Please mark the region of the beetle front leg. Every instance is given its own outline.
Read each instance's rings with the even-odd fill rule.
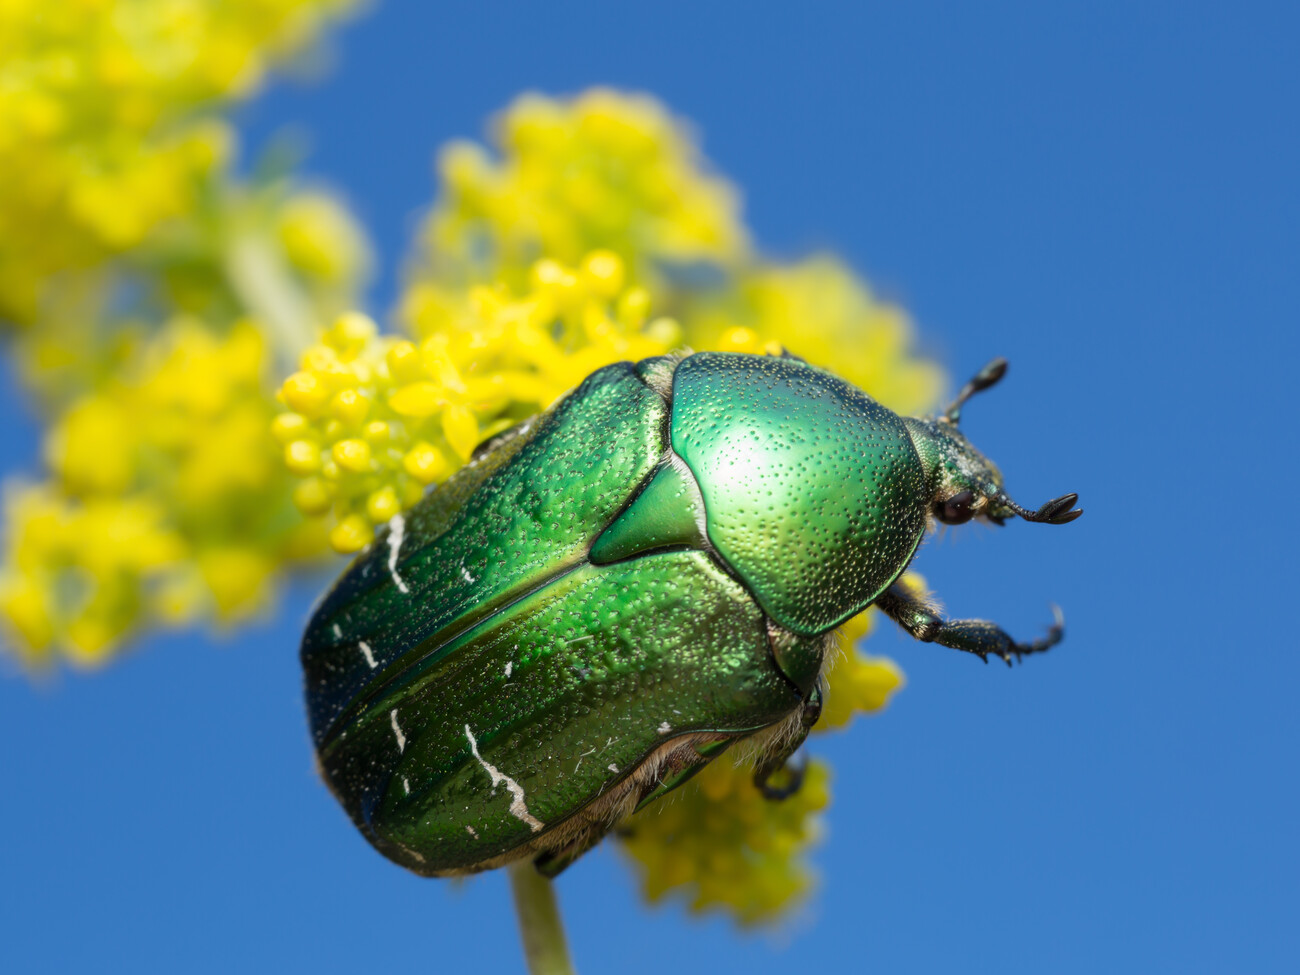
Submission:
[[[976,654],[986,662],[990,654],[1000,657],[1010,666],[1013,654],[1018,660],[1024,655],[1048,650],[1064,637],[1064,621],[1060,610],[1053,605],[1055,620],[1045,637],[1028,643],[1019,643],[997,625],[986,620],[943,620],[928,602],[899,583],[894,583],[874,603],[914,637],[920,640]]]
[[[815,687],[801,706],[798,723],[787,741],[774,751],[764,756],[757,765],[753,780],[755,785],[765,798],[775,800],[787,799],[797,793],[802,785],[806,765],[788,766],[788,762],[803,744],[822,711],[822,699],[820,690]],[[788,769],[790,781],[784,786],[769,786],[769,778],[784,769]]]

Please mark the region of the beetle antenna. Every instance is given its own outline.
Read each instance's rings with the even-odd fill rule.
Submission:
[[[1034,511],[1021,507],[1004,493],[996,495],[995,501],[1007,507],[1024,520],[1031,522],[1054,524],[1067,524],[1082,515],[1084,510],[1072,507],[1079,498],[1076,492],[1050,500]]]
[[[987,364],[965,385],[956,398],[947,408],[941,417],[942,420],[954,426],[959,425],[961,408],[970,397],[991,387],[1003,378],[1009,365],[1005,358],[998,357]]]

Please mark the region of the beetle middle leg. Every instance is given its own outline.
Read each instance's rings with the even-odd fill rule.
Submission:
[[[986,662],[990,654],[999,657],[1009,665],[1013,656],[1018,659],[1024,655],[1048,650],[1062,639],[1064,632],[1064,621],[1059,609],[1053,607],[1055,619],[1044,638],[1025,643],[1018,642],[993,622],[982,620],[943,620],[926,600],[899,583],[894,583],[874,603],[914,637],[920,640],[976,654]]]
[[[800,707],[798,722],[787,740],[760,760],[755,770],[753,782],[765,798],[775,800],[786,799],[798,792],[804,779],[806,764],[801,762],[798,766],[788,765],[789,761],[803,744],[813,726],[820,716],[822,708],[822,697],[819,689],[815,687]],[[789,777],[788,783],[782,786],[770,785],[769,780],[784,769]]]

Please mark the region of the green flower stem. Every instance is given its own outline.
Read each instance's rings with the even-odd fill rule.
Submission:
[[[227,278],[238,299],[266,333],[276,352],[283,375],[296,370],[301,353],[314,341],[316,324],[310,303],[287,266],[281,253],[262,232],[237,232],[232,235],[225,249],[224,264]]]
[[[531,975],[574,975],[552,882],[538,873],[529,860],[515,862],[508,869],[528,968]]]

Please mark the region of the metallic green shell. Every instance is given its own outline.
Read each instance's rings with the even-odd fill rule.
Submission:
[[[448,482],[383,534],[338,583],[313,616],[302,648],[312,728],[325,778],[366,837],[387,856],[419,873],[470,869],[553,828],[620,781],[664,741],[699,730],[744,734],[774,723],[799,706],[800,694],[773,664],[766,622],[750,595],[705,552],[677,550],[598,567],[585,561],[588,548],[656,469],[666,448],[667,404],[624,363],[601,370],[527,430]]]
[[[762,615],[747,594],[700,552],[675,552],[611,566],[582,565],[482,623],[418,665],[324,751],[323,760],[332,779],[360,788],[354,816],[386,855],[418,872],[465,869],[527,842],[548,827],[557,826],[632,771],[657,746],[690,731],[751,732],[778,721],[798,705],[800,696],[772,665]]]
[[[682,361],[674,376],[671,444],[697,478],[705,503],[709,541],[751,590],[766,613],[787,629],[806,636],[823,632],[864,609],[903,572],[925,532],[928,488],[920,457],[901,418],[843,380],[798,359],[701,352]]]

